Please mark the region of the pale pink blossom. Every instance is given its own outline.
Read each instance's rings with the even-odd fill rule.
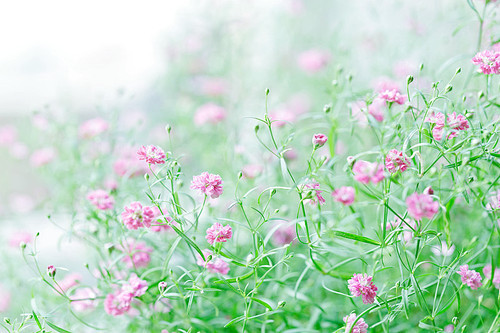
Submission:
[[[353,325],[356,320],[357,316],[354,312],[349,315],[344,317],[343,320],[346,325],[345,332],[346,333],[367,333],[368,326],[365,322],[363,318],[360,318],[353,327]]]
[[[326,204],[326,202],[321,193],[323,192],[320,188],[320,184],[314,180],[310,180],[301,186],[301,190],[305,193],[305,198],[304,203],[307,203],[313,206]]]
[[[353,117],[357,120],[359,125],[363,127],[367,125],[368,121],[367,114],[371,115],[376,121],[381,122],[384,120],[385,114],[384,110],[386,106],[386,101],[377,97],[371,104],[367,106],[366,102],[362,101],[358,101],[351,104],[351,112]]]
[[[396,62],[393,67],[393,72],[395,76],[399,78],[406,79],[408,75],[413,75],[417,72],[418,68],[418,65],[414,62],[410,60],[401,60],[403,61]]]
[[[316,73],[320,71],[327,66],[330,60],[331,56],[329,52],[322,50],[312,49],[307,51],[300,53],[297,58],[297,63],[300,69],[310,74]]]
[[[139,202],[133,202],[123,208],[125,209],[121,214],[122,220],[124,224],[128,229],[135,230],[139,228],[149,228],[156,218],[157,219],[160,214],[160,212],[157,207],[153,206],[144,206]]]
[[[441,246],[435,246],[431,247],[431,251],[432,251],[434,255],[439,256],[447,257],[452,255],[455,249],[455,246],[453,245],[452,244],[449,248],[445,241],[441,241]]]
[[[172,230],[171,226],[165,222],[165,218],[170,224],[176,224],[176,223],[170,216],[166,215],[162,216],[162,220],[158,220],[151,225],[150,230],[157,233]],[[163,214],[167,214],[165,210]]]
[[[394,90],[399,91],[400,88],[398,83],[395,81],[389,78],[385,77],[380,77],[376,79],[375,79],[372,84],[376,92],[381,92],[389,90]]]
[[[153,145],[150,145],[146,146],[141,146],[137,152],[138,158],[139,160],[143,160],[150,164],[164,164],[166,156],[164,152],[160,147]]]
[[[125,254],[124,255],[121,262],[125,262],[128,268],[136,268],[147,267],[151,260],[150,253],[154,250],[149,247],[143,242],[136,242],[133,238],[129,238],[125,241],[123,246],[116,247]]]
[[[407,245],[413,238],[414,234],[414,230],[416,230],[418,226],[416,222],[413,220],[409,219],[405,219],[406,223],[402,222],[398,217],[395,217],[395,219],[386,223],[386,230],[393,230],[398,229],[401,225],[402,227],[402,233],[399,235],[398,239],[404,241]]]
[[[29,149],[28,148],[24,143],[18,142],[13,142],[9,147],[9,151],[12,156],[17,159],[23,159],[27,157],[29,153]]]
[[[132,273],[127,283],[126,283],[122,286],[121,291],[124,292],[128,293],[134,297],[139,297],[145,294],[148,288],[148,283],[144,280],[140,279],[135,273]]]
[[[293,223],[283,222],[279,222],[275,225],[279,226],[275,231],[273,234],[273,240],[276,244],[280,245],[284,245],[289,244],[293,242],[296,242],[296,237],[297,237],[295,225]]]
[[[110,315],[117,316],[122,315],[130,310],[132,299],[132,295],[126,292],[119,291],[115,293],[111,293],[107,295],[104,301],[104,308],[106,312]]]
[[[472,58],[472,63],[479,66],[478,72],[489,75],[490,74],[500,74],[500,52],[493,50],[485,50],[478,53]]]
[[[105,188],[106,188],[111,191],[116,190],[118,188],[118,184],[116,180],[114,179],[108,178],[104,183]]]
[[[450,333],[454,332],[455,328],[456,327],[452,324],[447,325],[444,329],[444,332],[446,333]]]
[[[492,282],[495,287],[495,288],[500,289],[500,268],[495,268],[493,277]],[[492,268],[491,264],[487,264],[483,269],[483,273],[486,279],[491,279],[492,275]]]
[[[10,195],[9,200],[10,207],[14,212],[19,213],[27,213],[33,210],[36,205],[36,204],[32,197],[28,195],[24,194],[14,193]]]
[[[40,167],[50,163],[51,162],[55,159],[56,155],[56,151],[51,147],[47,147],[34,151],[32,154],[30,159],[31,163],[32,166],[36,167]]]
[[[400,94],[397,89],[392,89],[394,90],[386,90],[379,93],[378,97],[388,102],[396,102],[396,103],[401,105],[405,103],[406,98],[405,96]]]
[[[0,285],[0,313],[6,312],[9,308],[11,300],[11,294],[4,286]]]
[[[272,126],[282,127],[288,123],[292,123],[296,121],[297,119],[297,114],[287,107],[280,107],[273,110],[269,112],[269,117],[272,122]]]
[[[214,77],[202,76],[195,78],[195,84],[200,94],[207,96],[218,97],[216,96],[221,96],[226,94],[228,90],[229,84],[225,78],[219,77]]]
[[[212,103],[206,103],[198,108],[195,113],[194,118],[194,123],[199,126],[206,124],[216,124],[222,121],[226,118],[226,110],[222,107],[216,104]]]
[[[57,283],[56,288],[57,289],[61,292],[65,292],[69,290],[69,289],[78,285],[82,278],[83,278],[81,274],[77,273],[71,273],[69,274],[68,274],[61,280]]]
[[[420,194],[416,192],[406,198],[407,209],[410,216],[417,220],[421,220],[424,216],[430,219],[433,218],[439,209],[439,203],[433,199],[431,195],[424,193]]]
[[[411,166],[411,163],[408,157],[402,152],[395,149],[391,149],[387,154],[385,160],[385,165],[389,172],[391,173],[395,173],[399,171],[403,172],[406,171],[409,166]]]
[[[462,115],[457,115],[455,111],[447,116],[447,124],[450,129],[450,133],[447,138],[450,139],[457,136],[459,130],[465,130],[469,128],[468,120]],[[438,141],[442,139],[443,134],[445,126],[445,115],[440,112],[436,113],[431,113],[424,121],[435,124],[432,130],[433,138]]]
[[[97,136],[107,131],[109,127],[109,125],[107,121],[102,118],[97,117],[86,121],[79,127],[79,137],[83,139],[89,139]]]
[[[354,174],[354,179],[360,183],[367,184],[371,182],[375,184],[379,183],[381,181],[385,178],[383,169],[385,169],[383,165],[376,162],[368,162],[363,160],[359,160],[354,163],[352,170]]]
[[[232,230],[231,226],[227,225],[228,226],[223,226],[219,223],[214,223],[211,227],[206,230],[206,238],[209,244],[213,245],[216,242],[225,242],[231,238],[232,236]]]
[[[263,168],[261,165],[257,164],[247,164],[249,165],[245,165],[242,169],[242,176],[248,179],[253,179],[262,173],[263,169]]]
[[[377,288],[372,281],[373,278],[365,273],[361,274],[357,274],[355,273],[352,278],[348,280],[348,288],[351,293],[355,298],[361,296],[364,304],[371,304],[375,301]]]
[[[195,190],[199,190],[201,193],[206,195],[212,198],[218,198],[223,192],[223,183],[222,178],[218,175],[214,174],[210,174],[207,172],[203,172],[202,174],[193,177],[190,188]]]
[[[355,190],[353,187],[349,186],[342,186],[332,192],[332,196],[336,202],[340,202],[346,206],[351,206],[355,199]]]
[[[475,290],[482,286],[481,279],[482,279],[479,273],[474,270],[469,270],[469,266],[467,265],[462,265],[457,273],[461,276],[461,280],[463,284],[467,284],[471,289]]]
[[[293,160],[297,159],[298,155],[296,151],[293,149],[287,149],[283,154],[284,158],[286,158],[288,160]]]
[[[115,201],[113,197],[109,195],[109,193],[101,189],[100,189],[89,192],[87,195],[87,199],[92,203],[90,204],[94,205],[97,209],[102,210],[108,210],[113,209]]]
[[[137,157],[137,149],[132,147],[125,147],[118,153],[119,157],[115,162],[113,166],[113,169],[116,174],[122,177],[126,176],[131,177],[143,176],[145,174],[150,172],[148,165],[140,161]]]
[[[47,119],[47,118],[40,114],[34,114],[31,120],[32,120],[32,124],[37,128],[43,131],[47,130],[49,126],[49,122]]]
[[[16,142],[18,134],[16,127],[12,125],[7,125],[0,127],[0,146],[9,146]]]
[[[489,201],[486,206],[487,209],[490,210],[496,210],[500,209],[500,190],[499,190],[491,197],[490,197]]]
[[[218,257],[213,258],[213,254],[211,251],[207,250],[202,250],[203,254],[206,260],[208,257],[212,255],[212,259],[208,262],[204,261],[202,257],[198,254],[196,254],[197,260],[197,264],[200,266],[204,267],[209,271],[215,273],[219,273],[223,275],[227,275],[229,271],[229,264],[222,259]]]
[[[91,310],[97,307],[98,303],[96,298],[97,296],[93,289],[89,288],[78,288],[75,292],[71,297],[71,305],[74,310],[80,312]]]
[[[312,140],[313,146],[317,147],[315,148],[319,148],[321,147],[327,142],[328,138],[326,135],[319,133],[321,134],[314,134]]]
[[[33,242],[33,237],[32,233],[25,231],[16,231],[10,236],[9,241],[9,245],[12,247],[18,247],[22,244],[28,244]]]

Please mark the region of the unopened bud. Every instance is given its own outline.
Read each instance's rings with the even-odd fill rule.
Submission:
[[[167,287],[167,283],[164,281],[162,281],[158,283],[158,288],[160,292],[160,294],[163,294],[165,291]]]
[[[431,186],[428,186],[428,187],[424,189],[423,193],[425,194],[432,195],[434,194],[434,191]]]
[[[330,104],[326,104],[323,109],[323,110],[325,113],[329,113],[331,111],[332,105]]]
[[[410,74],[407,78],[407,85],[411,84],[414,80],[414,77],[411,75]]]
[[[451,85],[447,85],[445,89],[445,93],[447,93],[453,90],[453,86]]]
[[[56,274],[56,269],[53,265],[49,265],[47,268],[47,274],[50,276],[48,277],[54,278]]]
[[[318,134],[313,135],[312,141],[313,145],[315,148],[319,148],[321,147],[327,142],[328,138],[326,135],[320,133]]]

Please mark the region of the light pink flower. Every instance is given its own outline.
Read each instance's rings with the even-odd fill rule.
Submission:
[[[393,67],[393,72],[396,77],[405,79],[409,75],[413,75],[417,72],[418,68],[418,66],[415,62],[408,60],[404,60],[397,62]]]
[[[130,310],[130,307],[132,299],[132,295],[126,292],[119,291],[115,293],[111,293],[107,295],[104,301],[104,306],[105,310],[109,315],[118,316],[123,314]]]
[[[161,221],[158,221],[158,220],[153,224],[151,225],[150,230],[154,232],[160,232],[172,230],[171,226],[170,226],[163,220],[165,219],[170,223],[176,223],[170,216],[166,215],[164,216],[163,216]],[[165,210],[164,209],[164,214],[167,214]]]
[[[391,173],[395,173],[399,171],[403,172],[406,171],[409,166],[411,166],[411,163],[408,157],[401,152],[395,149],[391,149],[386,156],[385,161],[385,165],[389,172]]]
[[[459,130],[465,130],[469,128],[468,120],[462,115],[457,115],[455,111],[447,116],[447,124],[450,129],[450,133],[447,139],[450,139],[457,136]],[[433,138],[438,141],[442,139],[443,134],[445,125],[445,115],[439,111],[437,114],[433,113],[425,119],[425,122],[433,123],[435,124],[432,130]]]
[[[199,107],[196,111],[194,117],[194,123],[199,126],[206,124],[216,124],[222,121],[226,118],[226,110],[222,107],[216,104],[212,103],[208,103]]]
[[[128,293],[134,297],[139,297],[145,294],[148,288],[148,283],[144,280],[140,279],[135,273],[132,273],[127,283],[122,286],[121,291],[127,293]]]
[[[245,165],[242,169],[242,176],[248,179],[253,179],[262,173],[263,169],[263,168],[261,165],[257,164],[247,164],[249,165]]]
[[[487,209],[490,210],[496,210],[500,209],[500,190],[498,190],[489,200],[488,204],[486,206]]]
[[[137,153],[138,157],[139,160],[143,160],[150,164],[164,164],[166,156],[164,152],[160,147],[153,145],[150,145],[146,146],[141,146]]]
[[[150,228],[151,224],[160,214],[158,208],[154,206],[150,207],[148,206],[144,206],[139,202],[133,202],[124,208],[124,210],[121,214],[122,220],[124,224],[128,229],[135,230],[139,228]]]
[[[396,103],[401,105],[405,103],[406,98],[405,96],[400,94],[397,89],[392,89],[394,90],[386,90],[382,92],[379,93],[378,97],[388,102],[396,102]]]
[[[203,95],[210,96],[214,97],[221,96],[227,93],[229,84],[225,78],[219,77],[208,77],[204,76],[202,77],[198,77],[195,79],[195,83],[197,86],[199,92]]]
[[[332,197],[333,197],[335,201],[339,202],[347,206],[351,205],[354,202],[355,198],[355,190],[353,187],[347,186],[343,186],[338,189],[334,190],[332,193]]]
[[[11,298],[11,294],[4,286],[0,285],[0,313],[6,312],[8,309],[10,305]]]
[[[118,184],[116,180],[114,179],[109,178],[104,182],[104,186],[109,190],[112,191],[117,189],[118,188]]]
[[[23,159],[27,157],[29,153],[29,149],[28,148],[24,143],[19,142],[15,142],[9,146],[9,151],[12,156],[17,159]]]
[[[109,126],[108,122],[102,118],[97,117],[99,118],[95,118],[85,121],[79,128],[79,137],[85,139],[89,139],[99,135],[100,134],[105,132],[108,130]]]
[[[489,75],[490,74],[500,74],[500,52],[492,50],[485,50],[478,53],[471,59],[472,63],[479,66],[478,72]]]
[[[9,241],[9,245],[12,247],[18,247],[22,244],[28,244],[32,242],[33,240],[33,236],[31,233],[24,231],[15,231],[10,237]]]
[[[273,110],[269,112],[269,117],[272,122],[272,126],[282,127],[288,123],[292,123],[296,121],[297,119],[297,114],[287,107],[280,107]]]
[[[56,289],[57,289],[62,292],[66,292],[67,291],[71,288],[77,285],[81,281],[82,277],[82,275],[78,273],[70,273],[65,276],[62,280],[57,283]]]
[[[352,278],[348,280],[348,288],[353,296],[357,297],[361,296],[364,304],[371,304],[375,301],[376,295],[376,291],[379,289],[372,283],[372,276],[367,275],[366,273],[360,274],[355,273]]]
[[[447,257],[452,255],[455,249],[455,246],[453,245],[452,244],[449,248],[445,241],[441,241],[441,246],[435,246],[431,247],[431,251],[432,251],[434,255],[439,256]]]
[[[231,238],[232,236],[232,230],[231,226],[227,225],[228,226],[223,226],[219,223],[214,223],[211,227],[206,230],[206,238],[209,244],[213,245],[215,241],[216,242],[225,242]]]
[[[500,289],[500,268],[495,268],[495,269],[492,281],[493,285],[498,289]],[[491,279],[492,274],[492,268],[491,264],[487,264],[483,269],[483,273],[486,279]]]
[[[327,142],[328,138],[326,135],[322,134],[314,134],[312,140],[313,145],[317,148],[319,148],[321,147]]]
[[[483,269],[483,273],[486,279],[490,279],[491,277],[492,270],[492,266],[491,264],[487,264]]]
[[[402,226],[402,228],[403,232],[399,235],[398,239],[403,241],[408,244],[413,238],[414,234],[414,231],[418,226],[416,222],[410,219],[405,219],[406,223],[403,223],[398,217],[394,217],[396,218],[392,221],[387,222],[386,229],[387,230],[394,230]]]
[[[448,135],[448,139],[452,138],[456,136],[458,130],[467,130],[469,127],[468,121],[465,117],[465,116],[458,114],[457,116],[456,112],[447,115],[447,123],[451,130],[451,132],[449,136]]]
[[[31,156],[30,161],[31,161],[31,165],[35,167],[40,167],[47,164],[51,162],[55,159],[56,155],[56,151],[51,147],[47,147],[35,151]]]
[[[280,226],[274,231],[273,236],[273,241],[278,245],[286,245],[292,243],[296,243],[296,236],[297,238],[296,232],[295,225],[291,223],[285,222],[278,222],[275,224]]]
[[[385,169],[383,165],[376,162],[371,163],[363,160],[358,160],[360,161],[356,161],[353,167],[354,179],[359,182],[366,184],[372,182],[376,184],[383,180],[385,178],[383,169]]]
[[[316,73],[320,71],[327,66],[330,60],[330,56],[329,52],[315,49],[312,49],[307,51],[300,53],[297,58],[297,63],[300,69],[310,74]]]
[[[197,260],[197,264],[200,266],[204,267],[211,272],[215,273],[219,273],[223,275],[227,275],[229,271],[229,264],[222,259],[218,257],[216,258],[212,257],[211,261],[205,262],[199,254],[196,254]],[[206,259],[208,259],[208,256],[213,255],[212,251],[206,250],[202,250],[203,254]]]
[[[122,151],[118,153],[120,157],[114,162],[113,169],[116,174],[122,177],[126,176],[133,177],[142,176],[145,174],[150,172],[148,165],[138,160],[137,155],[137,149],[132,147],[122,148]]]
[[[439,208],[439,203],[436,201],[434,201],[432,196],[424,193],[420,194],[416,192],[406,198],[407,209],[410,216],[416,220],[420,220],[424,217],[431,219],[438,212]]]
[[[87,198],[97,209],[102,210],[108,210],[113,209],[114,205],[115,202],[113,197],[109,195],[109,193],[101,189],[97,189],[99,190],[95,190],[88,193]]]
[[[378,77],[372,84],[375,90],[376,91],[380,93],[381,92],[389,90],[389,91],[394,90],[399,91],[399,84],[395,81],[389,78],[385,77]]]
[[[323,205],[326,201],[323,197],[321,193],[323,192],[320,188],[320,184],[314,180],[309,180],[309,181],[302,185],[301,188],[302,190],[305,194],[305,198],[304,202],[314,206],[318,205]]]
[[[96,301],[97,296],[93,289],[89,288],[80,288],[75,291],[74,296],[71,296],[71,305],[75,311],[81,312],[94,309],[98,305],[97,299]]]
[[[0,128],[0,146],[9,146],[13,144],[17,139],[18,133],[16,127],[12,125],[6,125],[1,127]]]
[[[367,333],[368,326],[365,322],[363,318],[360,318],[353,327],[353,324],[356,320],[357,316],[355,313],[351,313],[349,316],[345,316],[343,319],[346,325],[345,333]],[[351,330],[352,327],[352,332]]]
[[[138,268],[143,267],[147,267],[151,260],[150,253],[154,250],[151,248],[146,246],[145,242],[136,242],[133,238],[129,238],[124,242],[124,246],[118,246],[117,248],[125,254],[121,261],[125,262],[128,268],[132,268],[134,267]]]
[[[363,127],[368,124],[368,119],[366,113],[370,114],[376,121],[381,122],[384,120],[384,110],[386,105],[386,101],[377,97],[368,107],[366,104],[366,102],[362,101],[355,102],[351,104],[351,108],[352,116],[357,120],[359,125]]]
[[[452,324],[447,325],[444,329],[444,332],[446,333],[450,333],[454,332],[455,328],[456,327]]]
[[[475,290],[482,286],[481,279],[482,279],[479,273],[474,270],[469,270],[469,266],[467,265],[462,265],[457,273],[461,276],[461,280],[463,284],[467,284],[471,289]]]
[[[222,178],[218,175],[214,174],[210,174],[207,172],[203,172],[202,174],[193,177],[190,188],[195,190],[199,190],[202,193],[212,198],[218,198],[223,192],[223,183]]]

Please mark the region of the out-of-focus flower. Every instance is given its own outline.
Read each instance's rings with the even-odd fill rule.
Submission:
[[[245,165],[242,169],[242,173],[244,177],[249,179],[253,179],[263,172],[263,168],[261,165],[257,164],[247,164],[249,165]]]
[[[495,268],[495,269],[492,281],[493,285],[498,289],[500,289],[500,268]],[[487,264],[483,269],[483,273],[486,279],[491,279],[492,268],[491,264]]]
[[[10,305],[11,298],[11,294],[4,286],[0,285],[0,313],[6,312],[8,309]]]
[[[457,273],[461,276],[461,280],[463,284],[467,284],[471,289],[475,290],[482,286],[481,279],[482,279],[479,273],[474,270],[469,270],[469,266],[467,265],[462,265]]]
[[[76,311],[81,312],[94,309],[98,303],[96,299],[97,296],[93,289],[89,288],[78,288],[75,292],[71,297],[71,304],[72,308]]]
[[[71,288],[77,285],[81,281],[82,277],[82,275],[78,273],[70,273],[65,276],[62,280],[57,283],[56,288],[57,289],[61,292],[65,292],[69,290]]]
[[[493,50],[484,50],[484,51],[477,53],[471,60],[473,64],[479,66],[478,72],[489,75],[490,74],[500,74],[500,52]]]
[[[211,227],[206,230],[206,236],[205,238],[207,239],[208,243],[212,245],[217,242],[225,242],[231,238],[232,236],[232,230],[231,226],[227,225],[228,226],[223,226],[219,223],[214,223]]]
[[[432,196],[424,193],[420,194],[416,192],[406,198],[407,209],[410,216],[416,220],[420,220],[424,217],[431,219],[438,212],[439,208],[439,203],[436,201],[434,201]]]
[[[378,97],[388,102],[395,102],[400,105],[404,104],[405,100],[406,100],[405,96],[400,94],[397,89],[392,89],[394,90],[386,90],[379,93]]]
[[[114,205],[115,202],[113,197],[109,195],[109,193],[101,189],[97,189],[99,190],[95,190],[88,193],[87,198],[97,209],[102,210],[108,210],[113,209]]]
[[[316,49],[312,49],[307,51],[300,53],[297,58],[297,63],[300,69],[306,72],[311,74],[316,73],[320,71],[327,66],[330,60],[331,56],[328,52],[321,50]]]
[[[12,247],[18,247],[22,244],[28,244],[32,242],[33,242],[33,235],[30,233],[26,231],[15,231],[10,237],[9,241],[9,245]]]
[[[297,114],[287,107],[280,107],[270,111],[269,116],[272,122],[272,126],[282,127],[288,123],[292,123],[296,121],[297,117]]]
[[[212,258],[209,262],[204,261],[202,257],[198,254],[196,254],[197,258],[197,264],[200,266],[204,267],[211,272],[215,273],[219,273],[223,275],[227,275],[229,271],[229,264],[220,258],[216,258],[212,257]],[[213,254],[211,251],[207,250],[202,250],[203,254],[206,259]]]
[[[320,188],[320,184],[314,180],[310,180],[305,183],[306,184],[301,185],[301,189],[305,194],[305,198],[304,202],[309,204],[313,206],[326,204],[325,203],[326,201],[323,197],[321,193],[323,192]]]
[[[48,277],[54,278],[56,274],[56,269],[53,265],[49,265],[47,268],[47,274],[50,276]]]
[[[450,333],[454,332],[455,328],[456,327],[452,324],[447,325],[444,329],[444,332],[446,333]]]
[[[18,133],[16,127],[12,125],[6,125],[1,127],[0,128],[0,146],[9,146],[15,143],[17,139]]]
[[[469,128],[468,120],[462,115],[457,115],[455,111],[447,116],[447,123],[450,129],[450,133],[448,136],[448,140],[457,136],[459,130],[465,130]],[[433,138],[438,141],[442,139],[443,134],[445,125],[445,115],[440,112],[437,113],[433,113],[424,120],[427,122],[435,124],[432,130]]]
[[[385,178],[383,169],[385,169],[383,165],[376,162],[368,162],[363,160],[359,160],[354,163],[352,170],[354,174],[354,179],[360,183],[367,184],[371,182],[375,184],[379,183],[381,181]]]
[[[499,190],[490,198],[488,203],[485,207],[489,210],[496,210],[500,209],[500,190]]]
[[[149,247],[143,242],[136,242],[133,238],[128,238],[124,243],[123,247],[119,245],[117,248],[126,254],[123,256],[122,261],[125,262],[128,268],[132,268],[134,267],[138,268],[143,267],[147,267],[151,260],[150,253],[154,250]]]
[[[276,244],[280,245],[284,245],[289,244],[295,241],[296,236],[297,238],[296,232],[295,225],[291,223],[283,222],[278,222],[277,225],[280,225],[279,226],[273,234],[273,240]]]
[[[143,160],[150,164],[164,164],[166,156],[164,152],[160,147],[153,145],[149,145],[147,146],[141,146],[137,153],[139,160]]]
[[[343,320],[346,325],[345,333],[367,333],[368,326],[365,322],[363,318],[360,318],[353,327],[353,325],[356,320],[357,316],[354,312],[349,315],[344,317]]]
[[[355,273],[352,278],[348,280],[348,288],[353,296],[357,297],[361,296],[364,304],[371,304],[375,301],[376,293],[378,289],[373,283],[372,280],[373,278],[365,273],[361,274],[357,274]]]
[[[47,164],[51,162],[55,159],[56,155],[56,151],[51,147],[47,147],[34,151],[32,154],[30,159],[32,166],[36,167],[40,167]]]
[[[315,148],[319,148],[321,147],[327,142],[328,138],[326,135],[319,133],[321,134],[314,134],[312,140],[312,142]]]
[[[224,95],[227,93],[229,85],[226,79],[221,77],[216,77],[200,76],[195,79],[195,84],[200,94],[207,96],[215,97]]]
[[[389,78],[385,77],[378,77],[373,83],[374,90],[380,93],[381,92],[394,90],[399,91],[399,84],[395,81]]]
[[[11,210],[17,213],[26,213],[32,211],[36,205],[36,204],[32,197],[28,195],[24,194],[13,193],[9,198],[9,202]]]
[[[395,173],[399,171],[403,172],[406,171],[409,166],[411,166],[411,163],[408,157],[401,152],[395,149],[391,149],[387,154],[385,160],[385,165],[389,172],[391,173]]]
[[[154,232],[160,232],[172,230],[171,226],[168,225],[164,220],[165,218],[168,222],[169,223],[177,223],[169,216],[168,216],[166,211],[164,209],[163,212],[165,215],[163,216],[161,221],[158,220],[151,225],[150,230]]]
[[[120,291],[116,293],[111,293],[107,295],[104,301],[104,308],[106,312],[110,315],[117,316],[122,315],[130,310],[131,303],[132,297],[129,293]]]
[[[9,151],[12,156],[17,159],[23,159],[27,157],[29,153],[29,149],[28,148],[24,143],[18,142],[13,142],[9,147]]]
[[[226,110],[222,107],[216,104],[212,103],[206,103],[198,108],[195,113],[194,118],[194,123],[199,126],[206,124],[216,124],[222,121],[226,118]]]
[[[140,279],[135,273],[132,273],[127,283],[122,286],[121,290],[132,295],[132,297],[139,297],[145,294],[148,288],[148,283],[144,280]]]
[[[405,219],[406,223],[402,222],[397,216],[393,221],[387,222],[386,229],[387,230],[393,230],[398,228],[402,226],[403,233],[399,235],[398,239],[403,241],[408,244],[413,238],[414,234],[414,230],[418,227],[417,223],[413,220],[409,219]]]
[[[207,172],[203,172],[202,174],[193,177],[190,188],[195,190],[199,190],[201,193],[206,195],[212,198],[218,198],[223,192],[223,183],[222,178],[218,175],[214,174],[210,174]]]
[[[354,202],[355,198],[355,190],[353,187],[349,186],[343,186],[338,189],[334,190],[332,193],[332,197],[333,197],[335,201],[339,202],[347,206],[351,205]]]
[[[115,162],[113,166],[114,172],[121,177],[127,176],[132,177],[141,176],[145,174],[150,172],[148,165],[140,161],[137,157],[137,149],[131,147],[127,147],[122,149],[122,151],[118,153],[119,157]]]
[[[96,118],[90,119],[84,122],[79,128],[79,137],[83,139],[89,139],[97,136],[107,131],[109,127],[109,125],[107,121],[102,118],[98,117]]]
[[[154,206],[150,207],[148,206],[144,206],[139,202],[133,202],[124,208],[124,210],[121,214],[122,220],[124,224],[128,229],[135,230],[139,228],[150,228],[151,224],[160,214],[158,208]]]
[[[441,246],[435,246],[431,247],[431,251],[432,251],[434,255],[439,256],[447,257],[452,255],[455,249],[455,246],[453,245],[452,244],[449,248],[446,242],[442,241],[441,244]]]
[[[401,60],[403,61],[396,62],[394,66],[393,67],[393,72],[396,77],[405,79],[409,75],[413,75],[417,72],[418,68],[418,66],[415,62],[408,60]]]

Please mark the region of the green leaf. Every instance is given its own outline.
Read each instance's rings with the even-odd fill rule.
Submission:
[[[32,313],[34,319],[37,324],[37,325],[40,329],[44,329],[43,328],[35,312],[33,310]]]
[[[273,309],[269,304],[259,299],[252,297],[249,298],[256,302],[262,305],[268,309],[272,311]]]
[[[180,236],[192,247],[198,252],[204,261],[206,261],[206,259],[203,254],[199,247],[187,236],[179,229],[174,225],[171,225],[171,228]]]
[[[47,325],[49,326],[56,331],[60,333],[71,333],[71,332],[59,327],[56,325],[48,321],[46,321]]]
[[[377,241],[367,237],[354,234],[341,231],[335,231],[335,230],[330,233],[334,236],[336,236],[361,242],[379,246],[381,244]]]

